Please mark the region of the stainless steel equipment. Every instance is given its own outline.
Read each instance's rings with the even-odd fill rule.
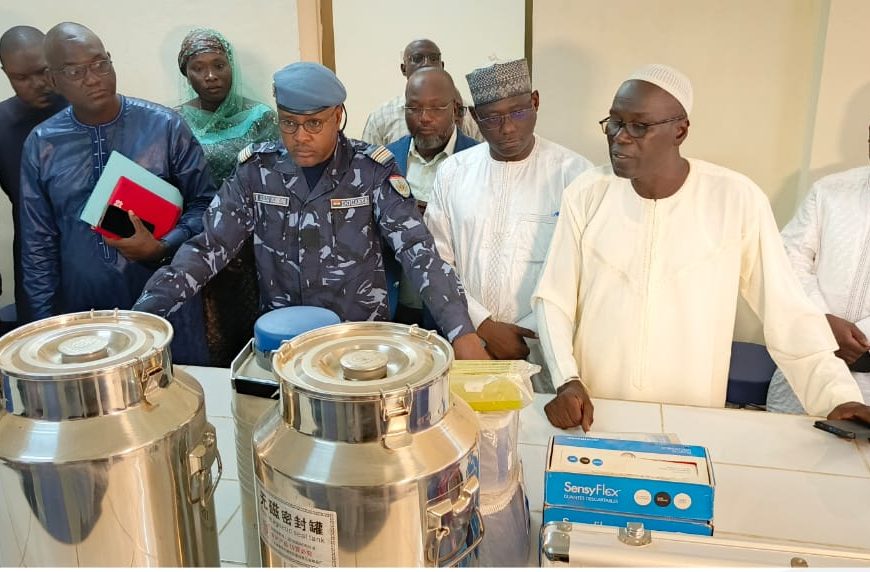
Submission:
[[[233,387],[232,408],[235,427],[237,466],[240,491],[240,508],[243,525],[243,538],[247,567],[261,567],[259,534],[257,527],[256,504],[254,497],[253,444],[252,440],[255,423],[268,411],[277,407],[279,395],[279,386],[271,371],[260,367],[252,339],[231,364],[231,379]]]
[[[221,473],[214,428],[206,422],[202,389],[191,377],[173,369],[169,349],[173,330],[166,320],[147,314],[125,311],[94,311],[50,318],[18,328],[0,339],[0,371],[2,378],[0,429],[0,560],[4,566],[220,566],[212,495]],[[217,480],[212,480],[212,464],[218,464]]]
[[[231,363],[231,378],[233,389],[232,408],[235,427],[237,462],[240,491],[240,507],[243,524],[243,534],[246,562],[249,567],[261,567],[261,562],[253,479],[253,448],[252,439],[254,425],[265,412],[277,406],[279,395],[279,384],[272,372],[271,358],[273,353],[284,342],[312,329],[340,323],[340,319],[334,312],[318,307],[296,306],[271,311],[260,317],[255,324],[254,337]]]
[[[433,333],[414,326],[368,322],[342,324],[312,331],[284,344],[273,358],[273,370],[281,381],[281,406],[260,419],[254,433],[256,490],[262,557],[264,566],[446,566],[476,563],[476,551],[484,532],[479,506],[478,457],[478,427],[474,413],[465,403],[450,396],[447,373],[453,358],[451,345]]]
[[[867,567],[870,563],[870,554],[832,547],[777,544],[762,539],[744,540],[645,530],[641,523],[629,523],[625,528],[558,522],[545,524],[541,529],[541,567],[548,567],[699,567],[774,566],[779,568],[794,567]]]

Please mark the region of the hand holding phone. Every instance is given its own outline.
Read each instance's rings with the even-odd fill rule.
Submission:
[[[129,238],[114,239],[106,237],[105,241],[107,245],[116,249],[128,260],[136,262],[157,262],[167,255],[166,244],[154,238],[149,228],[144,225],[142,220],[132,211],[126,214],[134,232]]]

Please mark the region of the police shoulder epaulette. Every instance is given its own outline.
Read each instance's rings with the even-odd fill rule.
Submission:
[[[371,145],[366,149],[365,154],[378,163],[387,166],[391,165],[395,161],[394,154],[382,145]]]
[[[241,164],[247,161],[253,154],[254,148],[254,144],[252,143],[243,148],[238,154],[238,163]]]
[[[260,153],[266,153],[277,152],[278,146],[272,142],[265,142],[263,143],[251,143],[241,150],[238,154],[238,163],[241,164],[249,160],[254,155]]]

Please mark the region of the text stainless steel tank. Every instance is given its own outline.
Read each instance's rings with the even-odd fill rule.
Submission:
[[[212,464],[220,464],[213,427],[206,421],[202,388],[191,377],[173,369],[169,349],[173,330],[167,321],[148,314],[126,311],[95,311],[55,317],[23,326],[0,338],[0,373],[2,377],[2,407],[0,421],[0,560],[4,566],[90,567],[95,566],[220,566],[214,513]]]
[[[479,509],[478,426],[474,413],[463,401],[451,398],[447,374],[453,358],[452,347],[433,332],[398,324],[368,322],[342,324],[311,331],[285,343],[273,357],[273,370],[281,384],[280,407],[263,416],[254,431],[256,497],[263,566],[443,566],[476,564],[476,552],[484,531]]]

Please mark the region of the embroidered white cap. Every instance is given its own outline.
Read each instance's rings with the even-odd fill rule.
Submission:
[[[693,104],[693,87],[688,77],[681,72],[669,66],[662,64],[649,64],[634,71],[626,80],[641,80],[656,85],[670,94],[681,104],[685,111],[687,116],[691,113]]]

